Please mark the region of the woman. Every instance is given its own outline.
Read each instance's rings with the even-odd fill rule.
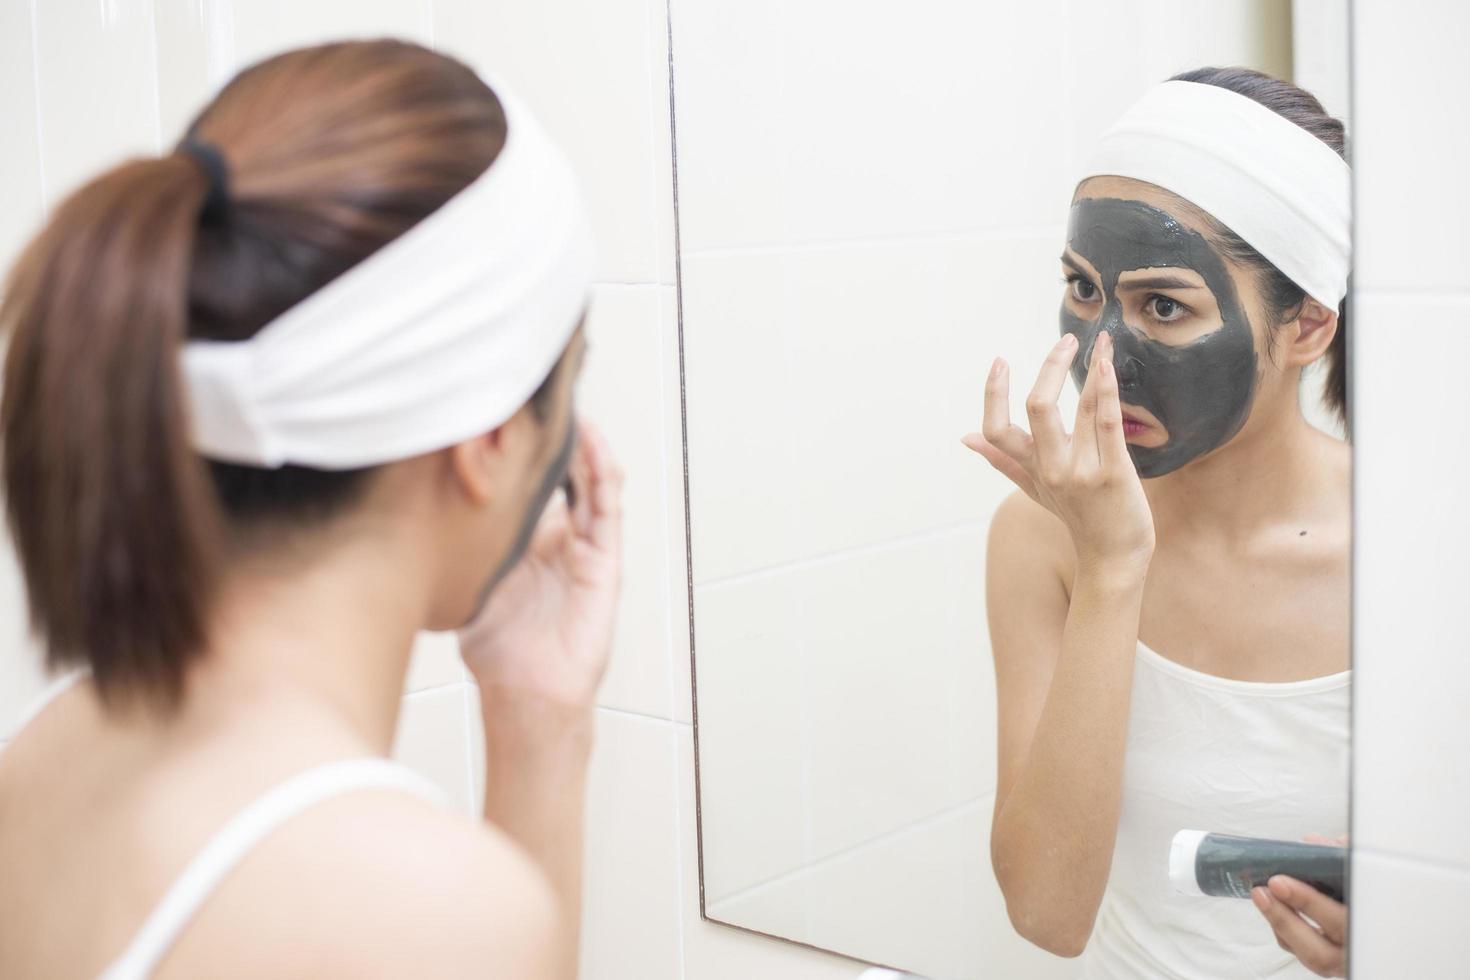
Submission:
[[[1348,185],[1341,126],[1307,92],[1245,69],[1202,69],[1157,86],[1105,136],[1074,197],[1063,267],[1062,333],[1027,400],[1030,433],[1009,421],[1007,364],[997,359],[987,384],[984,428],[965,442],[1021,488],[994,515],[988,554],[988,605],[999,701],[999,769],[991,854],[1013,924],[1026,938],[1061,956],[1085,953],[1086,977],[1199,977],[1344,975],[1345,908],[1300,882],[1277,876],[1248,902],[1178,895],[1168,885],[1170,837],[1183,828],[1292,839],[1346,833],[1350,449],[1304,421],[1297,398],[1302,369],[1326,357],[1329,403],[1345,415],[1344,314],[1348,260]],[[1082,390],[1073,433],[1066,434],[1055,402],[1070,369]]]
[[[569,168],[521,107],[458,62],[414,45],[385,41],[331,45],[283,54],[242,72],[205,108],[173,154],[119,165],[65,201],[15,267],[0,314],[10,338],[2,410],[7,505],[32,611],[51,666],[77,668],[0,758],[0,976],[575,976],[582,806],[593,694],[605,663],[618,576],[620,474],[595,431],[573,428],[572,387],[581,362],[590,249]],[[461,645],[482,697],[488,767],[483,822],[463,819],[419,776],[388,761],[412,639],[419,630],[456,628],[475,618]]]

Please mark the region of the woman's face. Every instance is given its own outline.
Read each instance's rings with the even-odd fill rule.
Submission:
[[[1061,332],[1076,334],[1080,344],[1072,371],[1079,388],[1085,381],[1092,348],[1099,332],[1111,334],[1130,453],[1141,477],[1160,477],[1223,445],[1239,431],[1249,417],[1259,382],[1256,328],[1247,312],[1262,308],[1251,276],[1217,251],[1202,225],[1174,195],[1139,181],[1106,177],[1085,181],[1074,198],[1062,261],[1066,287],[1060,313]]]

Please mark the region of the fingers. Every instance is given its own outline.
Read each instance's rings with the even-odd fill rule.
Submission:
[[[1330,976],[1340,969],[1344,958],[1342,947],[1330,941],[1320,932],[1308,923],[1290,906],[1274,898],[1272,891],[1264,887],[1256,887],[1252,892],[1252,900],[1271,926],[1281,947],[1294,955],[1309,969],[1321,976]]]
[[[1031,436],[1024,430],[1011,422],[1009,408],[1009,366],[1002,358],[996,358],[986,382],[982,435],[985,441],[1019,464],[1023,470],[1030,465],[1034,447]]]
[[[1074,465],[1090,468],[1100,466],[1096,420],[1098,412],[1098,386],[1100,378],[1099,364],[1110,338],[1106,333],[1101,333],[1095,343],[1086,380],[1079,399],[1073,434],[1073,455]],[[1111,349],[1109,345],[1106,350],[1110,357]]]
[[[984,457],[989,463],[1034,499],[1039,499],[1034,482],[1024,467],[1014,459],[989,442],[982,433],[969,433],[961,438],[961,442],[968,448]]]
[[[616,552],[621,543],[621,501],[624,473],[613,457],[605,439],[595,425],[585,420],[579,420],[579,450],[577,454],[584,481],[580,489],[578,505],[585,508],[583,522],[578,525],[580,534],[601,550]]]
[[[1340,946],[1345,944],[1346,930],[1346,906],[1304,883],[1285,875],[1276,875],[1269,880],[1268,885],[1272,897],[1310,918],[1328,939]]]
[[[1078,348],[1077,338],[1071,334],[1065,334],[1054,347],[1046,359],[1026,403],[1037,460],[1043,471],[1060,469],[1066,459],[1068,441],[1057,404],[1059,396]]]
[[[1102,334],[1097,341],[1096,373],[1098,377],[1095,427],[1099,461],[1104,470],[1114,472],[1135,470],[1129,454],[1123,424],[1118,383],[1113,363],[1113,345],[1110,335]]]

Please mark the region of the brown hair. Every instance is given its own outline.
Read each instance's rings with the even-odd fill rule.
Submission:
[[[1213,85],[1250,98],[1314,135],[1341,156],[1346,157],[1345,127],[1340,120],[1328,114],[1317,98],[1299,87],[1258,71],[1241,67],[1206,67],[1175,75],[1170,79]],[[1304,291],[1231,230],[1205,214],[1220,250],[1255,271],[1259,288],[1265,300],[1267,314],[1273,323],[1285,323],[1295,319],[1307,297]],[[1348,299],[1344,298],[1339,307],[1337,331],[1326,353],[1327,369],[1324,400],[1346,427],[1348,420],[1347,350]]]
[[[385,40],[334,44],[293,51],[254,65],[234,78],[190,125],[185,139],[213,144],[228,163],[228,200],[223,215],[199,216],[211,185],[205,165],[185,152],[126,162],[91,181],[61,204],[12,269],[0,314],[9,338],[1,415],[7,512],[27,586],[32,624],[45,643],[50,667],[89,663],[99,692],[110,702],[137,694],[166,705],[178,702],[187,665],[206,648],[208,613],[225,557],[225,534],[271,522],[288,528],[328,518],[361,497],[373,470],[326,472],[289,464],[273,471],[203,460],[190,447],[178,358],[185,338],[243,339],[426,217],[486,169],[503,147],[507,125],[498,99],[467,66],[417,45]]]

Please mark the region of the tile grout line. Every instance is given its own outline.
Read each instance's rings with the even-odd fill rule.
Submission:
[[[750,583],[771,576],[809,569],[855,557],[869,557],[887,550],[928,542],[965,531],[988,527],[988,520],[967,520],[906,534],[885,540],[792,560],[751,570],[724,575],[694,583],[697,588],[702,590]]]
[[[972,797],[929,814],[899,829],[887,831],[851,844],[811,861],[799,868],[784,872],[743,888],[719,901],[726,902],[770,888],[850,856],[868,847],[924,830],[994,795],[993,791]]]

